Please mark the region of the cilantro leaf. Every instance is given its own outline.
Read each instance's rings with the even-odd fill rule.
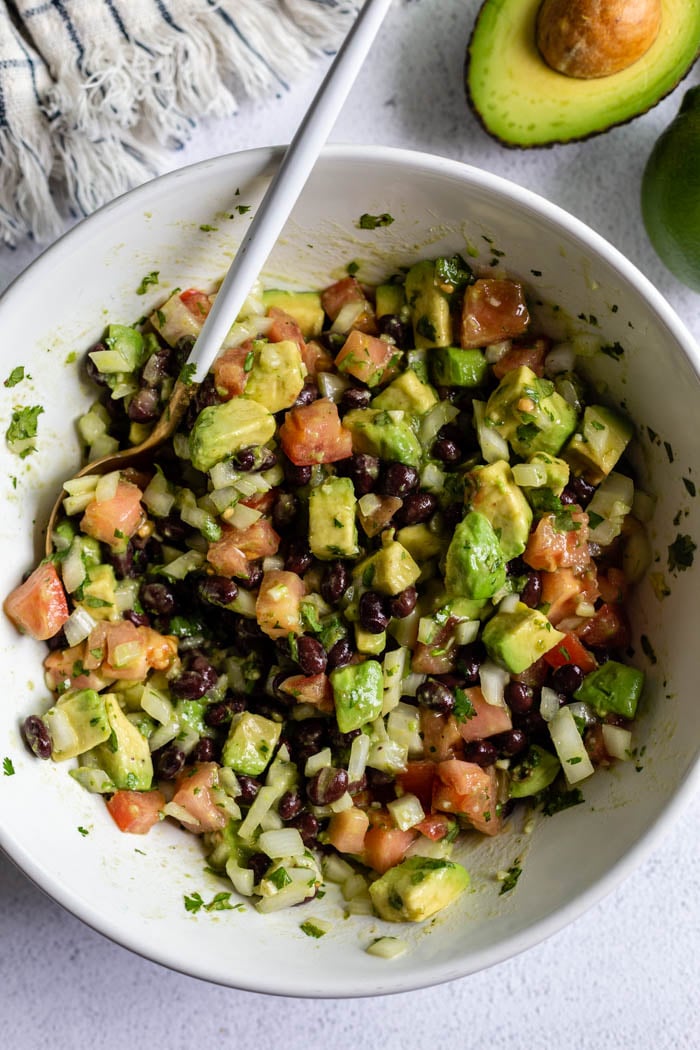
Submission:
[[[513,890],[515,887],[522,872],[522,868],[517,863],[513,865],[507,870],[504,879],[503,877],[499,895],[502,895]]]
[[[179,380],[184,386],[191,386],[194,380],[194,375],[196,371],[196,365],[193,363],[183,365],[178,377]]]
[[[317,926],[312,920],[308,920],[300,924],[301,931],[308,936],[318,939],[325,935],[327,931]]]
[[[2,764],[3,766],[3,772],[5,776],[11,776],[15,774],[15,770],[12,762],[9,757],[5,757]]]
[[[203,899],[199,893],[196,892],[189,896],[184,895],[184,903],[186,911],[195,914],[205,905]]]
[[[439,284],[451,286],[453,291],[457,291],[470,284],[474,283],[474,274],[470,267],[461,255],[456,254],[449,258],[441,257],[435,260],[435,275]]]
[[[32,377],[27,374],[25,375],[24,366],[20,365],[14,368],[8,377],[4,382],[4,386],[8,388],[15,386],[25,378],[29,379]]]
[[[24,458],[36,449],[32,442],[38,432],[38,417],[45,411],[41,405],[34,406],[18,407],[13,410],[10,424],[6,432],[6,440],[11,449],[19,454],[20,458]]]
[[[234,910],[234,905],[230,903],[231,892],[218,892],[209,903],[205,905],[205,910],[209,912],[211,911]]]
[[[455,704],[452,713],[457,722],[462,723],[475,717],[477,713],[469,697],[465,691],[460,688],[455,688]]]
[[[159,271],[153,271],[146,275],[145,275],[136,291],[136,294],[141,295],[146,294],[147,288],[152,285],[157,285],[159,282]]]
[[[684,571],[692,566],[694,558],[694,553],[697,548],[690,535],[678,534],[675,540],[668,547],[668,566],[670,571]]]
[[[394,222],[393,216],[388,213],[382,213],[378,215],[372,215],[368,213],[363,213],[360,217],[357,224],[360,229],[369,230],[373,230],[379,227],[388,226]]]

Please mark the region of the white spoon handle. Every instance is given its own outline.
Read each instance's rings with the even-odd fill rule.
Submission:
[[[258,277],[302,190],[326,141],[389,8],[393,0],[365,0],[364,6],[336,56],[308,110],[262,200],[216,297],[214,303],[188,359],[188,364],[195,366],[193,382],[201,382],[214,361],[254,282]]]

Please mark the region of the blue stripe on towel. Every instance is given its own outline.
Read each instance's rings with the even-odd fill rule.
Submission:
[[[207,0],[209,6],[213,8],[215,13],[219,15],[227,26],[231,29],[252,54],[262,63],[285,90],[289,90],[289,85],[277,72],[269,63],[264,56],[257,51],[245,36],[231,17],[224,11],[216,6],[217,0]]]

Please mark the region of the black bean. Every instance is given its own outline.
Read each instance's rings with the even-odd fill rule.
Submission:
[[[156,387],[165,379],[168,374],[169,363],[172,355],[171,349],[169,348],[160,348],[149,357],[142,371],[141,380],[144,384],[150,387]]]
[[[479,684],[480,678],[480,669],[482,662],[486,659],[486,654],[483,643],[477,641],[466,645],[460,646],[457,652],[457,669],[464,676],[465,684],[469,687]]]
[[[223,701],[214,703],[208,706],[205,710],[203,718],[205,724],[211,727],[217,727],[229,724],[234,714],[245,710],[247,703],[246,697],[241,696],[234,696]]]
[[[316,639],[308,635],[303,635],[297,639],[297,661],[304,675],[311,676],[323,674],[327,665],[327,654],[322,644]]]
[[[193,751],[191,756],[194,762],[199,763],[210,762],[215,760],[217,749],[214,740],[210,737],[204,737],[200,738]]]
[[[433,679],[428,679],[417,688],[416,699],[418,705],[439,711],[444,714],[450,714],[455,707],[455,699],[451,690],[441,683]]]
[[[188,533],[188,528],[177,513],[172,513],[166,517],[158,520],[158,530],[163,539],[173,543],[179,543],[183,541]]]
[[[378,802],[382,805],[385,805],[396,797],[396,785],[395,778],[390,774],[367,766],[366,771],[367,785],[371,792],[373,801]]]
[[[332,747],[337,750],[341,750],[349,748],[353,740],[362,733],[360,729],[352,730],[344,733],[340,731],[337,725],[332,725],[329,731],[329,737]]]
[[[145,609],[152,613],[166,617],[174,612],[177,604],[175,592],[169,584],[158,582],[151,582],[143,585],[140,589],[140,600]]]
[[[451,534],[464,517],[464,505],[454,501],[443,508],[443,516],[445,527]]]
[[[247,655],[259,649],[266,637],[255,620],[241,617],[234,623],[234,634],[236,647],[243,655]]]
[[[235,581],[229,577],[217,575],[212,575],[200,579],[197,583],[197,594],[200,600],[216,606],[226,606],[235,600],[238,594],[238,587]]]
[[[364,791],[367,787],[367,778],[365,774],[363,774],[356,780],[348,783],[348,790],[349,794],[354,795]]]
[[[133,544],[128,543],[124,551],[118,552],[110,551],[107,557],[113,569],[117,579],[121,580],[138,575],[134,566],[134,549]]]
[[[282,531],[290,526],[296,517],[299,510],[299,502],[294,494],[289,492],[280,492],[277,496],[273,507],[272,516],[273,524],[278,531]]]
[[[305,539],[294,539],[289,542],[285,559],[284,566],[285,570],[296,574],[302,576],[307,572],[313,563],[313,557]]]
[[[304,845],[308,848],[313,848],[317,843],[317,837],[319,830],[319,821],[312,813],[302,812],[291,819],[290,824],[299,830]]]
[[[496,747],[499,752],[505,756],[510,757],[520,753],[527,747],[528,741],[525,732],[521,729],[515,728],[496,735],[490,738],[492,744]]]
[[[297,816],[300,812],[303,806],[303,802],[298,792],[291,791],[287,791],[280,797],[278,805],[278,811],[280,818],[284,821],[288,821]]]
[[[34,714],[26,718],[22,725],[22,734],[27,745],[36,757],[43,759],[47,759],[51,757],[52,751],[52,743],[48,728],[43,720]]]
[[[327,655],[327,669],[331,670],[335,668],[347,665],[352,658],[353,652],[349,641],[345,638],[341,638],[332,646]]]
[[[386,464],[380,479],[379,488],[382,493],[403,499],[417,487],[419,482],[419,475],[417,470],[413,467],[396,462]]]
[[[319,390],[316,384],[311,379],[307,379],[302,388],[294,403],[295,407],[307,405],[311,403],[319,398]]]
[[[124,610],[122,614],[123,618],[134,624],[136,626],[150,626],[150,617],[144,613],[138,613],[132,609]]]
[[[346,770],[338,767],[328,766],[321,769],[309,780],[306,786],[307,795],[313,806],[325,806],[337,801],[345,794],[348,784],[348,775]]]
[[[324,720],[317,718],[309,718],[297,723],[293,723],[289,728],[291,733],[290,743],[296,761],[306,761],[307,758],[321,750],[327,743],[327,725]]]
[[[370,404],[372,395],[369,389],[358,387],[349,387],[343,393],[339,405],[340,412],[343,414],[351,410],[368,408]]]
[[[128,406],[127,411],[128,418],[133,422],[144,424],[152,422],[159,417],[159,398],[158,393],[155,389],[147,387],[141,387],[134,395],[131,399]]]
[[[202,697],[213,688],[218,679],[217,672],[204,656],[196,656],[182,673],[170,683],[170,689],[173,696],[178,699],[196,700]]]
[[[248,472],[255,469],[257,460],[255,446],[249,446],[239,450],[232,458],[233,464],[238,471],[243,472]]]
[[[260,781],[254,777],[246,774],[238,773],[237,780],[240,788],[240,792],[237,798],[244,805],[251,805],[255,799],[262,785]]]
[[[247,576],[236,578],[238,586],[248,591],[254,590],[258,588],[263,578],[263,570],[261,565],[250,561],[247,568]]]
[[[360,496],[372,492],[376,486],[380,471],[380,462],[378,458],[364,453],[355,453],[346,460],[341,461],[341,472],[352,480],[356,494]]]
[[[186,757],[184,752],[173,743],[163,748],[158,752],[156,760],[156,771],[159,778],[166,780],[174,780],[182,770],[185,764]]]
[[[298,466],[285,459],[283,464],[286,481],[293,487],[302,487],[309,484],[312,476],[312,467],[307,465],[302,466]]]
[[[409,586],[397,595],[391,600],[390,607],[391,615],[397,619],[401,619],[412,613],[416,605],[418,594],[415,587]]]
[[[258,883],[264,878],[266,873],[272,862],[268,856],[261,852],[256,852],[249,857],[247,863],[247,867],[253,871],[255,876],[255,882]]]
[[[432,456],[435,458],[448,465],[452,465],[458,463],[462,458],[461,450],[457,443],[451,439],[447,438],[440,438],[434,442],[432,449]]]
[[[552,674],[551,679],[551,687],[558,692],[563,693],[566,697],[575,693],[582,683],[585,675],[581,667],[575,664],[566,664],[555,669]]]
[[[408,495],[404,500],[403,504],[394,517],[396,524],[404,526],[423,523],[429,520],[437,508],[438,504],[436,496],[427,492],[421,491]]]
[[[359,603],[359,618],[361,626],[370,633],[379,634],[386,629],[390,618],[386,605],[386,601],[383,596],[374,591],[368,591],[362,594]]]
[[[533,688],[521,682],[512,680],[506,684],[504,692],[504,698],[508,706],[512,712],[519,715],[523,715],[530,712],[534,704],[535,696]]]
[[[487,740],[482,739],[469,742],[465,744],[464,755],[465,761],[474,763],[483,768],[491,765],[496,761],[498,754],[496,747]]]
[[[562,504],[567,505],[577,504],[583,508],[589,503],[595,491],[595,486],[586,481],[583,477],[576,476],[571,478],[569,482],[560,495],[560,500]]]
[[[48,639],[47,639],[45,643],[49,651],[56,651],[65,649],[69,647],[68,644],[63,627],[61,627],[58,632]]]
[[[321,582],[320,591],[324,600],[330,604],[336,604],[344,594],[351,583],[351,573],[348,567],[341,561],[334,561],[329,564],[324,571]]]
[[[395,343],[400,349],[404,349],[410,345],[411,334],[410,327],[407,323],[403,322],[398,315],[386,314],[380,317],[377,322],[380,333],[388,336],[393,339]]]
[[[527,573],[526,581],[520,593],[520,600],[526,605],[532,608],[536,608],[541,601],[542,585],[540,574],[534,570]]]

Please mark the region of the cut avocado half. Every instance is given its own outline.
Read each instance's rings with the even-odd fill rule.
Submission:
[[[688,72],[700,50],[700,0],[662,0],[662,22],[657,38],[642,57],[622,72],[593,79],[578,79],[556,72],[545,63],[536,46],[536,17],[542,0],[486,0],[478,15],[468,47],[466,63],[466,85],[469,104],[486,130],[508,147],[531,147],[576,141],[595,135],[644,113],[669,93]]]

